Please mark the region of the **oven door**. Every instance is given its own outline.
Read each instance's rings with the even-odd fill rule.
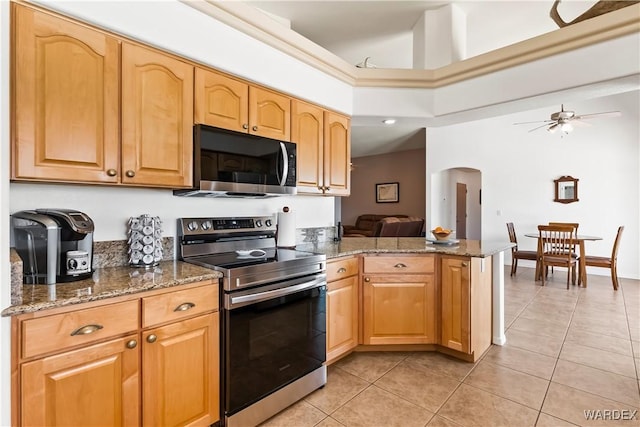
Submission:
[[[259,287],[255,290],[225,295],[224,325],[225,403],[226,416],[232,415],[258,401],[264,397],[322,366],[326,356],[326,274],[319,274],[275,285]]]

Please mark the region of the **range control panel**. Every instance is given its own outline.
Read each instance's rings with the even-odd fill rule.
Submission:
[[[217,234],[222,233],[226,234],[233,233],[243,233],[250,234],[253,232],[261,233],[267,231],[276,231],[276,222],[274,217],[264,216],[262,217],[226,217],[222,218],[218,217],[210,218],[182,218],[178,219],[178,231],[180,236],[190,236],[208,234]]]

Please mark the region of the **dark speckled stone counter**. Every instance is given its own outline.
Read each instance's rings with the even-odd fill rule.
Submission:
[[[100,268],[95,270],[92,278],[80,281],[53,285],[21,285],[21,295],[12,295],[12,305],[1,312],[1,316],[9,316],[87,302],[94,301],[156,289],[166,288],[211,279],[218,279],[222,275],[213,270],[179,261],[166,261],[153,268],[148,269],[125,266]]]
[[[330,241],[297,245],[297,249],[321,253],[325,254],[328,259],[349,255],[373,253],[431,253],[484,258],[509,249],[514,246],[511,242],[497,241],[460,240],[459,243],[450,245],[434,244],[423,238],[410,237],[402,238],[385,237],[381,238],[363,237],[346,237],[338,242]]]

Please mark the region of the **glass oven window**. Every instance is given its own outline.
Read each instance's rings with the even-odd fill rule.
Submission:
[[[226,391],[225,395],[227,414],[231,415],[265,396],[316,369],[326,360],[326,322],[325,309],[326,287],[323,286],[232,310],[226,311],[225,335]]]

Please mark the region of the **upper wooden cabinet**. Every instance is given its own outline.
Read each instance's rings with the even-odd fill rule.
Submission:
[[[123,42],[122,51],[122,162],[121,178],[123,183],[149,186],[188,187],[192,186],[193,119],[193,66],[157,51]]]
[[[66,19],[14,4],[13,88],[14,123],[11,179],[22,180],[117,184],[178,188],[192,186],[193,66],[157,51],[127,43],[122,44],[117,38]]]
[[[322,185],[323,181],[324,157],[324,110],[319,107],[297,100],[292,101],[292,139],[297,145],[297,182],[298,192],[302,193],[319,194],[323,193]]]
[[[348,196],[350,193],[350,120],[348,117],[331,112],[324,112],[324,119],[325,123],[324,140],[324,190],[325,194],[337,196]]]
[[[292,108],[292,141],[297,143],[298,173],[298,192],[309,194],[324,194],[336,196],[348,196],[350,192],[350,121],[348,117],[331,112],[301,101],[294,100]]]
[[[249,85],[249,84],[206,69],[196,68],[195,79],[195,122],[236,131],[249,133],[283,141],[291,141],[291,98],[269,90]]]
[[[17,179],[118,183],[118,177],[108,175],[107,170],[117,170],[119,164],[119,42],[114,38],[83,26],[14,3],[14,37],[12,85],[13,91],[14,120],[12,168],[11,177]]]

